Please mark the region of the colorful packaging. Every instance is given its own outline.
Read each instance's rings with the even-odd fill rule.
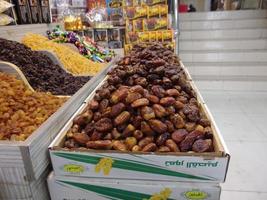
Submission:
[[[95,42],[100,42],[98,41],[103,42],[107,42],[108,41],[108,37],[107,30],[97,30],[94,32],[94,36]]]
[[[135,18],[144,18],[148,16],[148,10],[149,10],[147,6],[139,6],[135,8]]]
[[[151,6],[157,4],[167,4],[167,0],[144,0],[144,4]]]
[[[135,7],[126,7],[125,10],[124,14],[125,12],[125,18],[130,19],[134,19],[136,15],[136,11]]]
[[[156,33],[157,37],[157,41],[162,42],[162,31],[157,31]]]
[[[126,31],[129,32],[133,32],[133,21],[131,20],[126,20]]]
[[[131,43],[138,42],[138,33],[134,32],[128,32],[128,34],[126,36],[127,43]]]
[[[157,38],[157,32],[155,31],[151,31],[153,32],[149,32],[149,40],[150,42],[154,42],[158,41]]]
[[[159,16],[160,12],[160,6],[159,5],[156,5],[149,7],[148,16],[151,17]]]
[[[159,9],[160,16],[166,16],[168,13],[168,5],[161,5],[160,4]]]
[[[136,6],[141,5],[141,4],[140,0],[123,0],[123,6],[127,7],[130,6]]]
[[[170,42],[173,41],[173,31],[171,30],[164,30],[166,31],[162,31],[162,38],[163,42],[168,41]]]
[[[138,35],[139,41],[142,42],[149,42],[149,32],[139,32]]]
[[[133,46],[131,45],[133,44],[125,44],[124,47],[124,52],[126,56],[131,50]]]
[[[137,20],[133,20],[133,31],[135,32],[139,32],[143,31],[143,19],[135,19]]]
[[[144,31],[151,31],[156,30],[167,29],[168,27],[168,21],[167,17],[163,17],[165,18],[154,18],[144,19],[143,23],[144,29],[143,27]]]
[[[106,3],[109,8],[118,8],[122,7],[123,3],[122,0],[107,0]]]

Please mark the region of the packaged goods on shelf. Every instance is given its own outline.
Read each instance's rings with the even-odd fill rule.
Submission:
[[[0,60],[1,60],[15,64],[24,74],[31,86],[36,90],[46,92],[50,92],[56,95],[71,95],[78,91],[90,78],[89,76],[73,76],[72,74],[68,73],[58,65],[54,64],[51,59],[39,52],[33,51],[29,48],[24,45],[14,41],[5,40],[0,38],[0,43],[1,47],[0,54]]]
[[[162,182],[140,181],[131,180],[111,179],[104,179],[104,180],[92,178],[65,177],[61,176],[57,176],[53,173],[51,173],[48,178],[48,184],[50,193],[52,200],[71,199],[86,199],[90,196],[90,199],[99,200],[117,199],[126,200],[167,200],[165,199],[172,200],[178,199],[181,200],[198,199],[207,200],[220,200],[220,193],[221,189],[219,185],[213,184],[196,183],[174,182]]]
[[[107,74],[101,73],[97,78],[103,81],[88,98],[85,103],[74,115],[61,131],[59,135],[50,146],[50,153],[54,170],[56,175],[70,175],[87,177],[131,179],[133,173],[135,173],[135,179],[152,180],[210,182],[224,182],[230,157],[219,132],[209,112],[186,70],[170,48],[166,48],[159,44],[152,44],[138,45],[134,47],[130,54],[121,59]]]
[[[66,98],[62,98],[54,96],[48,93],[36,92],[32,91],[21,81],[10,75],[0,72],[0,99],[2,99],[0,106],[0,122],[1,120],[0,129],[1,131],[0,136],[0,140],[24,141],[28,137],[66,101]]]
[[[49,50],[55,53],[66,69],[72,73],[78,75],[94,75],[100,71],[104,66],[104,64],[94,62],[89,60],[78,53],[67,47],[61,44],[58,44],[52,41],[41,35],[35,34],[27,34],[22,40],[25,45],[29,47],[33,50]]]
[[[13,22],[14,20],[14,19],[5,14],[1,14],[0,12],[0,26],[7,25]]]
[[[74,32],[63,31],[58,27],[57,27],[51,31],[47,31],[48,37],[49,39],[54,41],[58,43],[70,43],[74,45],[78,49],[80,54],[89,59],[95,62],[103,63],[106,62],[110,62],[115,55],[114,51],[110,50],[111,49],[106,49],[95,42],[94,43],[93,38],[100,39],[102,39],[102,32],[100,33],[99,38],[93,36],[93,31],[91,37],[87,37],[81,36]],[[105,30],[99,30],[99,31],[103,31],[104,33],[104,41],[107,41],[107,31]],[[98,30],[96,30],[95,29],[96,36],[98,36]],[[116,30],[111,29],[114,31],[118,31],[120,30]],[[119,36],[119,34],[116,35]]]
[[[0,13],[2,13],[13,6],[14,5],[4,0],[0,0]]]

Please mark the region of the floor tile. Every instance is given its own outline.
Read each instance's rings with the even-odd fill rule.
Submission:
[[[252,121],[249,117],[242,113],[214,113],[213,116],[217,125],[218,125],[220,131],[226,141],[259,141],[257,142],[266,141],[267,143],[267,138],[265,134],[255,125],[253,125]]]
[[[221,200],[266,200],[267,198],[267,193],[256,192],[252,192],[236,191],[222,191],[221,196]]]
[[[228,147],[230,152],[231,158],[227,176],[226,181],[222,186],[223,190],[247,191],[254,192],[267,192],[266,182],[267,178],[267,159],[266,155],[267,151],[267,142],[232,142],[227,141],[226,144]]]

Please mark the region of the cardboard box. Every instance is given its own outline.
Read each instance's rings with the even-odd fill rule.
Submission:
[[[142,181],[122,180],[118,180],[101,179],[55,176],[55,174],[51,173],[48,178],[48,184],[50,195],[52,200],[106,200],[110,199],[125,200],[141,200],[164,199],[173,200],[177,199],[182,200],[196,199],[207,200],[220,200],[221,187],[217,184],[190,183],[172,182],[160,182]]]
[[[215,152],[198,153],[192,152],[160,153],[144,153],[123,152],[112,150],[98,150],[100,151],[86,149],[80,150],[67,149],[63,148],[67,132],[72,125],[73,118],[83,111],[83,110],[86,105],[83,105],[72,117],[66,124],[52,143],[49,148],[51,158],[54,171],[57,176],[71,176],[84,177],[101,178],[124,179],[133,179],[133,173],[136,180],[149,180],[172,181],[206,182],[213,182],[217,183],[225,181],[230,156],[222,137],[207,107],[203,101],[201,95],[196,95],[201,108],[211,122],[211,127],[213,131]],[[87,102],[94,96],[95,92],[104,82],[107,77],[102,74],[101,76],[96,76],[97,79],[102,81],[89,96],[86,100]],[[194,89],[195,86],[188,77],[188,81]],[[111,66],[105,70],[109,71],[113,66]],[[198,94],[198,89],[194,91]]]

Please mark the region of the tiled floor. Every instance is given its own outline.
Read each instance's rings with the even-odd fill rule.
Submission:
[[[205,101],[210,109],[220,130],[223,135],[231,155],[231,159],[226,182],[222,186],[222,191],[221,200],[239,199],[246,200],[267,200],[267,194],[267,132],[265,126],[267,123],[267,93],[249,92],[227,92],[201,91]]]

